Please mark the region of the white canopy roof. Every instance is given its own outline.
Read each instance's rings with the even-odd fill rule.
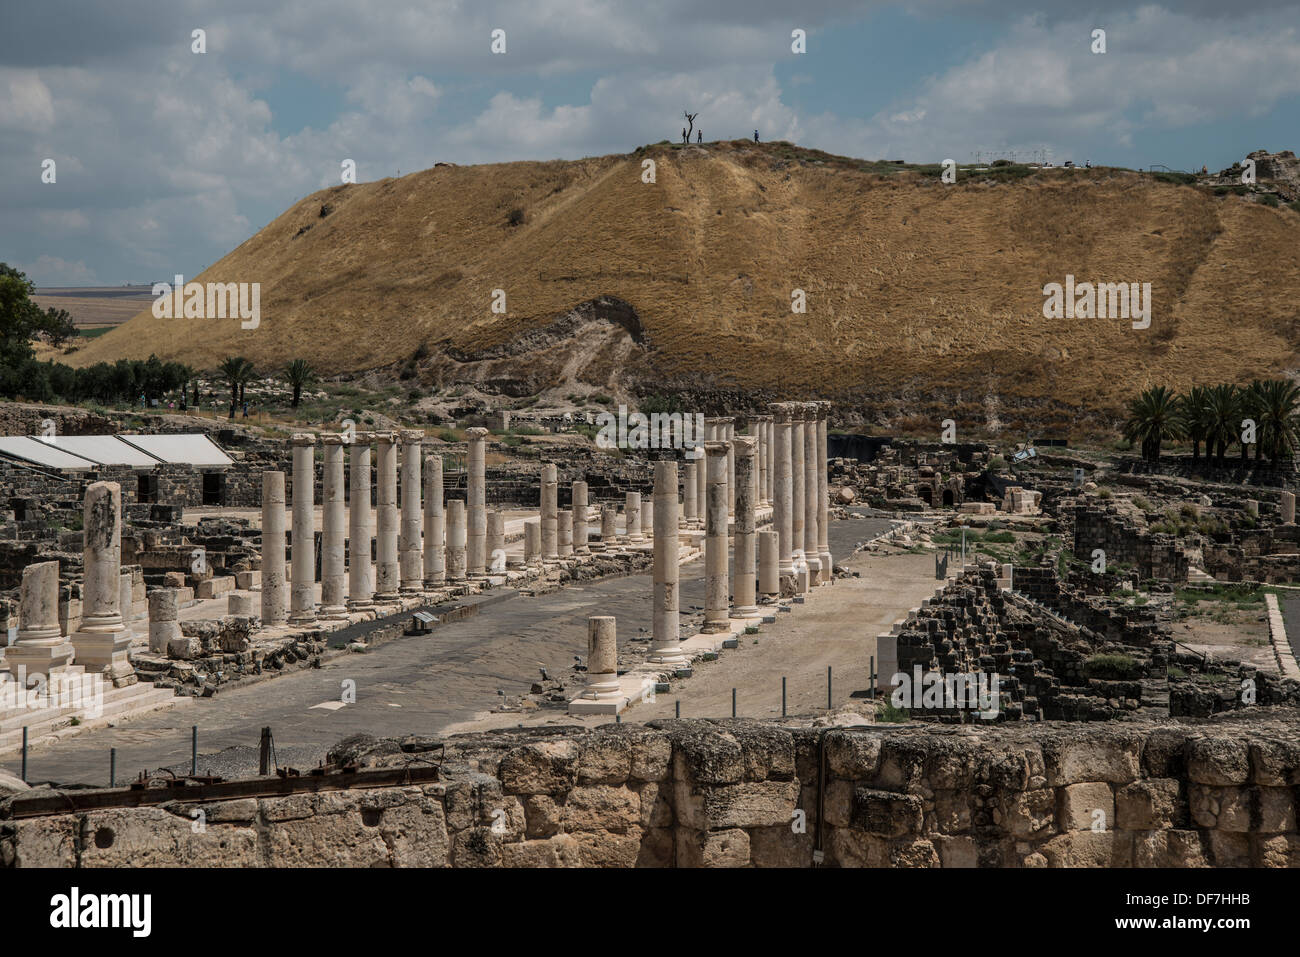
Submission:
[[[138,468],[151,468],[159,464],[186,464],[198,466],[230,466],[234,461],[203,433],[190,434],[158,435],[28,436],[0,436],[0,455],[6,456],[49,468],[73,471],[91,470],[101,465],[122,465]]]

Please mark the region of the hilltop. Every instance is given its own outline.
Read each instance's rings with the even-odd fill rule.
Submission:
[[[1090,412],[1107,416],[1144,386],[1243,381],[1296,368],[1300,320],[1300,213],[1227,192],[1118,169],[963,169],[955,186],[941,183],[937,168],[865,162],[775,143],[736,141],[685,147],[659,144],[628,154],[578,160],[432,168],[396,179],[327,188],[302,200],[194,280],[262,283],[260,327],[244,331],[237,320],[156,319],[147,310],[66,358],[75,364],[154,354],[209,369],[233,353],[270,368],[301,356],[329,374],[393,367],[429,386],[466,382],[516,395],[582,383],[615,391],[750,390],[768,395],[819,395],[863,404],[882,422],[946,413],[984,426],[1029,410],[1041,424],[1069,428]],[[1152,327],[1135,331],[1126,319],[1044,319],[1042,287],[1069,274],[1082,281],[1152,283]],[[807,314],[790,312],[795,288],[807,293]],[[505,315],[490,310],[497,289],[505,291]],[[655,162],[656,183],[642,182],[644,160]]]

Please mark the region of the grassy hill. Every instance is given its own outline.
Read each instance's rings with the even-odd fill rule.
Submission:
[[[399,178],[326,189],[299,202],[196,279],[262,283],[261,326],[246,332],[236,320],[156,319],[147,311],[67,357],[75,364],[155,354],[209,369],[230,354],[243,354],[266,368],[301,356],[331,374],[416,362],[423,381],[484,377],[476,362],[491,361],[494,375],[531,368],[533,386],[557,385],[567,375],[614,387],[747,389],[859,401],[895,422],[944,412],[983,424],[1031,410],[1041,424],[1071,425],[1091,413],[1107,414],[1147,384],[1241,381],[1296,368],[1300,328],[1300,214],[1133,172],[1112,169],[963,171],[957,185],[942,185],[935,169],[856,161],[790,146],[737,141],[684,148],[662,144],[628,154],[580,160],[434,168]],[[1081,281],[1153,283],[1152,327],[1140,332],[1121,319],[1044,319],[1042,286],[1070,275]],[[599,296],[632,313],[624,349],[592,349],[593,323],[560,321]],[[807,314],[791,314],[791,290],[807,292]],[[505,290],[507,313],[490,311],[495,289]],[[656,183],[641,181],[645,159],[656,161]]]

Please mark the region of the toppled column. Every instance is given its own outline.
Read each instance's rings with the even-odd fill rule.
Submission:
[[[348,550],[349,558],[348,607],[363,608],[373,604],[374,576],[372,561],[371,458],[370,444],[374,433],[358,432],[353,436],[349,467],[350,473],[349,536]],[[264,561],[263,566],[263,595],[265,596],[266,565]],[[264,598],[262,619],[266,620],[266,607]]]
[[[579,480],[573,482],[571,491],[573,518],[573,544],[575,553],[579,555],[590,554],[588,543],[589,532],[588,527],[588,507],[587,503],[588,487],[585,481]]]
[[[641,496],[639,492],[627,492],[625,498],[625,530],[628,544],[639,544],[644,542],[641,524]]]
[[[829,531],[828,418],[830,402],[819,402],[817,422],[818,448],[818,549],[821,566],[822,581],[833,581],[833,564],[828,542]]]
[[[587,702],[608,702],[600,711],[617,712],[617,701],[621,696],[617,673],[616,619],[612,616],[593,616],[588,618],[587,685],[582,694],[570,704],[571,713],[596,712]]]
[[[616,508],[611,505],[606,505],[602,507],[601,520],[601,546],[604,551],[614,550],[617,546],[616,525]]]
[[[771,601],[779,597],[780,589],[779,560],[779,534],[774,531],[758,531],[759,553],[758,562],[759,566],[758,593],[764,601]]]
[[[573,555],[573,514],[571,510],[559,510],[557,514],[557,549],[559,557],[569,557]]]
[[[540,520],[541,556],[544,560],[554,560],[558,558],[558,470],[556,464],[543,464],[541,471],[541,516]]]
[[[423,592],[423,559],[421,543],[422,514],[421,503],[421,464],[423,432],[416,430],[405,430],[400,433],[402,446],[401,477],[401,500],[399,546],[400,590],[406,593]]]
[[[1281,520],[1283,524],[1295,524],[1295,513],[1296,497],[1294,493],[1289,491],[1281,491],[1280,502]]]
[[[279,471],[264,471],[263,476],[262,500],[261,557],[261,617],[265,625],[277,625],[287,622],[285,539],[285,496],[284,473]]]
[[[524,565],[529,568],[540,563],[542,559],[542,533],[540,520],[530,520],[525,522],[524,531]]]
[[[56,560],[28,565],[23,569],[19,597],[19,621],[16,643],[5,650],[4,660],[12,677],[29,688],[28,679],[37,674],[47,677],[66,670],[74,654],[74,646],[63,635],[58,616],[59,590],[59,564]]]
[[[321,617],[333,620],[346,619],[346,566],[345,562],[346,520],[345,484],[343,436],[335,434],[322,435],[323,458],[321,573]]]
[[[491,572],[497,574],[505,573],[507,566],[507,562],[505,546],[505,517],[502,512],[493,510],[487,513],[487,521],[486,544],[488,555],[488,567]]]
[[[803,547],[808,565],[810,583],[817,583],[821,578],[820,550],[818,541],[820,514],[819,492],[820,484],[818,476],[820,458],[818,448],[817,403],[804,403],[805,518]]]
[[[687,458],[684,464],[684,475],[683,518],[686,526],[691,527],[695,523],[697,515],[697,501],[695,493],[697,461]]]
[[[687,659],[680,646],[679,558],[677,502],[678,487],[677,464],[672,461],[655,462],[654,499],[654,520],[657,524],[654,535],[652,576],[653,590],[652,637],[648,661],[660,664],[686,666]]]
[[[487,544],[487,522],[486,499],[485,458],[488,430],[484,428],[470,428],[465,431],[468,442],[467,475],[467,563],[469,576],[480,576],[486,573],[490,560]]]
[[[715,633],[730,630],[728,619],[728,572],[727,459],[729,443],[722,441],[706,442],[706,465],[708,477],[708,508],[706,513],[705,556],[706,594],[703,633]]]
[[[423,560],[424,584],[426,588],[441,587],[446,581],[445,542],[445,521],[442,456],[434,454],[426,457],[424,469],[424,523]]]
[[[136,675],[127,655],[132,633],[123,620],[120,604],[121,514],[121,487],[116,482],[95,482],[86,489],[83,525],[84,550],[83,611],[80,627],[70,637],[76,664],[83,666],[88,674],[101,673],[117,687],[135,683]]]
[[[293,624],[304,625],[315,622],[315,534],[314,511],[314,454],[315,438],[312,434],[299,433],[292,436],[293,461],[292,546],[292,578],[290,592],[289,622]]]
[[[467,535],[465,503],[457,498],[446,503],[447,538],[446,555],[446,578],[453,582],[463,581],[466,577],[466,549]]]
[[[398,548],[399,518],[397,492],[397,458],[396,433],[389,431],[376,432],[376,508],[377,516],[376,545],[377,555],[375,581],[375,601],[393,601],[398,598],[400,583],[400,568]]]
[[[782,578],[793,576],[794,572],[792,560],[793,548],[792,424],[789,405],[785,403],[774,403],[769,407],[773,410],[774,424],[774,478],[773,525],[779,536],[779,573]]]
[[[734,604],[731,616],[737,618],[762,618],[757,605],[755,565],[756,557],[755,515],[757,486],[756,464],[757,440],[751,437],[738,437],[732,442],[736,468],[736,508],[734,532],[734,561],[732,597]]]
[[[804,403],[794,402],[789,404],[791,409],[792,513],[792,554],[795,560],[796,574],[807,564],[807,555],[805,550],[806,518],[805,486],[806,476],[805,449]]]
[[[158,588],[148,594],[148,613],[149,621],[148,632],[149,652],[162,655],[167,655],[169,642],[183,637],[179,622],[180,603],[179,598],[179,590],[174,588]]]

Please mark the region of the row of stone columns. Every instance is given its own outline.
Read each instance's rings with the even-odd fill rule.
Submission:
[[[809,583],[829,580],[833,569],[828,543],[829,509],[827,475],[827,403],[772,403],[774,437],[772,467],[774,524],[779,540],[779,567],[781,576],[795,578],[807,569]]]

